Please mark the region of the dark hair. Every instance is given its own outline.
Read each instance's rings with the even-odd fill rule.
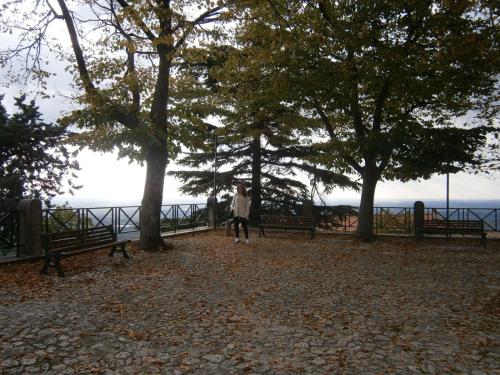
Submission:
[[[241,183],[237,185],[237,194],[240,194],[240,192],[242,196],[247,197],[247,192],[246,188],[244,184]]]

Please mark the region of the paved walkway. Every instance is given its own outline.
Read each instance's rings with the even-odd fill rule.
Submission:
[[[319,237],[312,241],[301,235],[290,238],[253,238],[250,244],[234,244],[230,238],[211,233],[172,239],[175,251],[152,254],[131,249],[132,260],[106,257],[106,251],[65,260],[63,264],[67,278],[38,276],[40,263],[0,266],[0,373],[7,374],[369,374],[385,373],[406,374],[432,373],[499,374],[500,368],[500,241],[490,241],[487,249],[479,248],[477,239],[464,241],[426,240],[417,246],[412,239],[386,238],[372,244],[361,244],[345,236]]]

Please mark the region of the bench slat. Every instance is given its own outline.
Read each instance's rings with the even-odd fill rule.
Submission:
[[[298,230],[305,230],[311,232],[311,238],[313,238],[315,231],[314,218],[309,217],[295,216],[283,216],[261,215],[261,223],[257,226],[259,226],[259,236],[264,233],[265,228],[281,229]]]
[[[111,243],[106,243],[108,244],[103,244],[90,247],[87,247],[69,251],[62,251],[60,254],[61,257],[68,257],[74,255],[102,249],[108,248],[117,244]],[[126,243],[128,241],[121,241],[122,243]]]
[[[106,241],[113,241],[115,237],[111,234],[107,233],[102,233],[89,237],[72,237],[64,238],[53,240],[48,239],[48,243],[47,248],[52,251],[61,248],[74,246],[77,247],[96,242],[96,243]]]
[[[71,251],[72,249],[76,249],[89,247],[93,247],[97,246],[106,247],[113,243],[113,241],[111,240],[105,240],[101,241],[97,241],[81,243],[74,245],[63,246],[52,249],[50,251],[51,254],[63,252],[67,251]]]
[[[292,224],[293,225],[275,224],[261,224],[258,226],[265,228],[274,228],[293,229],[306,229],[313,228],[313,226],[296,225]]]
[[[484,229],[484,223],[479,220],[423,220],[421,227],[416,230],[417,239],[419,239],[423,233],[438,234],[446,234],[447,236],[451,234],[474,235],[481,235],[481,242],[485,247],[486,243],[486,233]]]
[[[111,240],[107,240],[105,241],[104,240],[100,241],[85,242],[82,247],[81,244],[75,248],[99,247],[103,248],[108,247],[114,245],[118,245],[125,244],[132,241],[128,240],[121,240],[115,241]],[[65,248],[60,248],[56,250],[53,250],[52,253],[54,253],[64,251],[69,251],[67,250],[73,247],[67,247]]]
[[[41,272],[47,274],[49,266],[54,265],[56,268],[59,276],[65,275],[60,267],[60,259],[92,251],[113,247],[110,255],[112,256],[117,246],[121,246],[121,251],[124,257],[129,258],[124,246],[131,240],[117,240],[111,225],[106,226],[96,227],[80,230],[63,232],[59,233],[47,234],[43,236],[43,242],[45,253],[45,263]]]
[[[46,234],[51,240],[68,237],[75,236],[80,236],[84,235],[88,233],[109,232],[111,228],[111,230],[112,230],[111,226],[102,226],[98,227],[94,227],[86,229],[80,230],[74,230],[54,233]]]

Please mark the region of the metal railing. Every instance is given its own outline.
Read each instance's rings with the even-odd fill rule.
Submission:
[[[500,231],[500,209],[496,208],[449,208],[447,213],[446,208],[425,208],[425,219],[442,220],[478,220],[482,221],[486,231],[496,232]],[[374,207],[374,232],[378,234],[390,233],[393,234],[414,234],[414,229],[413,208],[403,207]],[[314,206],[314,213],[317,226],[321,229],[333,231],[351,232],[357,229],[359,207],[351,206]]]
[[[122,238],[131,236],[140,231],[140,218],[141,210],[140,206],[122,206],[114,207],[60,208],[46,209],[42,210],[43,220],[43,233],[50,233],[108,225],[112,225],[116,233]],[[208,210],[207,204],[179,204],[161,205],[161,233],[175,232],[181,230],[192,229],[208,225]],[[500,208],[448,208],[425,208],[424,214],[426,219],[441,220],[451,219],[456,220],[479,220],[483,222],[486,231],[500,232]],[[410,235],[414,233],[413,208],[405,207],[374,207],[374,232],[378,234],[403,234]],[[357,229],[359,211],[359,207],[345,206],[314,206],[315,221],[318,228],[329,231],[352,232]],[[0,257],[12,256],[19,257],[20,252],[19,235],[19,211],[0,211]],[[218,220],[220,225],[223,213],[219,213]]]
[[[186,229],[193,229],[197,227],[208,225],[208,213],[207,204],[179,204],[177,205],[168,205],[162,206],[161,215],[161,221],[162,223],[161,228],[162,232],[175,231]]]
[[[318,228],[327,230],[348,232],[353,231],[357,228],[358,218],[358,207],[340,205],[338,206],[314,206],[313,211],[315,219],[316,225]]]
[[[140,222],[141,206],[121,206],[119,207],[65,208],[60,208],[46,209],[42,210],[43,220],[43,229],[44,233],[53,233],[71,230],[82,229],[101,226],[112,225],[115,231],[118,235],[131,233],[140,231]],[[208,225],[208,212],[206,204],[170,204],[172,205],[161,205],[161,229],[162,233],[187,229],[193,229],[197,227]]]
[[[425,208],[425,217],[434,220],[461,220],[465,221],[474,220],[479,220],[483,222],[486,231],[500,231],[500,209],[496,208],[448,208],[448,214],[446,208]]]

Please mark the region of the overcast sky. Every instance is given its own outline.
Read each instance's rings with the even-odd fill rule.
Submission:
[[[145,168],[135,163],[129,163],[128,159],[118,160],[116,154],[103,154],[85,150],[79,154],[78,159],[81,169],[77,183],[84,186],[74,196],[66,195],[58,199],[59,202],[69,201],[73,205],[96,203],[101,205],[112,204],[140,204],[145,176]],[[377,185],[376,202],[386,203],[391,202],[421,200],[436,200],[443,201],[446,197],[446,177],[442,175],[437,175],[430,179],[405,183],[399,182],[382,182]],[[473,175],[462,173],[450,176],[450,200],[500,200],[500,176],[498,172],[490,175]],[[69,92],[63,80],[54,80],[51,89],[60,96],[49,100],[37,99],[45,120],[54,121],[61,112],[71,107],[71,103],[65,96]],[[180,182],[174,178],[167,176],[165,182],[164,203],[203,202],[207,199],[203,197],[194,198],[179,193]],[[359,193],[351,190],[337,189],[326,198],[329,203],[346,203],[357,204],[359,200]],[[22,88],[11,87],[2,91],[6,96],[3,102],[10,114],[13,110],[12,97],[20,94]],[[176,169],[175,163],[171,163],[167,169]]]
[[[60,197],[58,201],[68,200],[73,205],[94,203],[99,204],[139,204],[142,196],[145,173],[145,168],[135,163],[129,164],[128,159],[117,160],[116,154],[101,154],[86,150],[78,156],[81,169],[77,183],[83,186],[74,197],[67,195]],[[376,202],[392,202],[414,200],[444,200],[446,196],[445,183],[445,176],[439,175],[425,181],[404,183],[396,182],[384,182],[378,184],[375,198]],[[496,172],[490,175],[468,175],[462,173],[450,176],[450,200],[500,200],[500,173]],[[73,105],[69,99],[71,92],[70,84],[71,78],[64,70],[64,63],[55,61],[50,64],[50,69],[58,75],[49,81],[48,93],[56,97],[47,101],[37,97],[37,102],[46,121],[55,121],[61,113],[70,109]],[[181,195],[179,191],[180,182],[171,177],[166,177],[164,195],[164,203],[201,202],[206,201],[206,197],[195,198]],[[3,103],[9,113],[13,112],[12,97],[21,95],[27,88],[23,86],[5,85],[4,72],[0,71],[1,82],[0,94],[6,94]],[[337,189],[326,199],[330,203],[348,203],[357,204],[359,200],[359,193],[353,191]],[[12,36],[0,34],[0,47],[13,42]],[[52,30],[54,34],[65,35],[65,29],[59,32]],[[175,164],[171,163],[168,169],[175,169]]]

